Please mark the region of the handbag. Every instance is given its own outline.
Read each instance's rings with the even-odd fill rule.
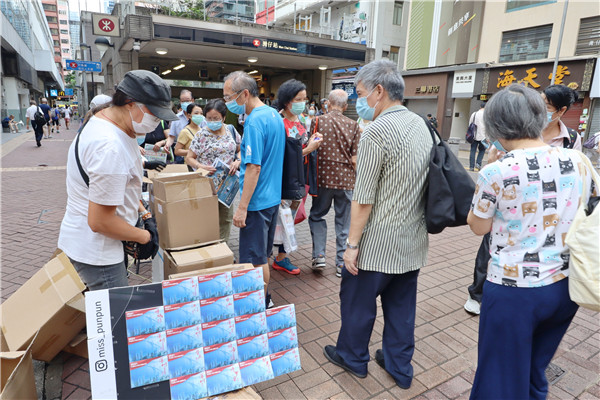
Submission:
[[[594,197],[590,195],[589,202],[582,201],[579,206],[565,239],[566,244],[570,250],[569,269],[569,295],[572,301],[585,308],[595,311],[600,311],[600,209],[597,205],[600,197]],[[592,180],[598,192],[600,186],[600,177],[586,156],[580,153],[580,157],[591,173]],[[583,184],[582,199],[587,199],[589,187]]]
[[[426,196],[426,208],[425,212],[427,231],[433,234],[442,232],[447,227],[467,225],[467,217],[471,207],[472,198],[475,191],[475,184],[458,159],[442,139],[437,131],[425,117],[421,117],[430,131],[433,143],[429,164],[428,185]]]
[[[465,139],[468,143],[472,143],[475,141],[475,137],[477,132],[477,125],[474,124],[474,118],[475,112],[471,117],[469,126],[468,127]]]

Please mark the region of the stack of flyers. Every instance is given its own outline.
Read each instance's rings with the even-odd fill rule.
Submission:
[[[203,347],[202,329],[201,325],[193,325],[193,326],[177,328],[166,331],[168,354],[175,353],[186,350]]]
[[[234,293],[240,293],[261,290],[264,288],[263,272],[262,268],[254,268],[254,269],[235,271],[231,272],[233,289]]]
[[[164,306],[164,313],[166,324],[166,329],[175,329],[173,328],[196,325],[201,323],[201,318],[200,305],[199,301],[191,301],[191,302],[168,305]]]
[[[233,295],[223,296],[223,297],[200,300],[202,322],[204,323],[218,320],[222,320],[232,318],[235,316]]]
[[[272,308],[266,310],[267,323],[269,331],[274,331],[291,327],[296,325],[295,308],[293,304],[288,305]]]
[[[235,317],[235,319],[237,339],[241,339],[246,337],[260,335],[268,332],[265,311],[260,313],[252,314]]]
[[[252,359],[263,357],[269,354],[269,346],[268,337],[266,333],[261,335],[255,336],[237,340],[238,356],[240,362],[246,361]]]
[[[198,285],[200,297],[202,299],[225,296],[233,294],[231,275],[228,271],[227,273],[204,275],[198,277]]]
[[[206,377],[205,371],[199,373],[183,376],[170,380],[171,400],[195,400],[204,398],[208,396]]]
[[[126,312],[126,316],[127,336],[135,336],[145,334],[153,333],[166,330],[165,325],[164,311],[162,306],[136,310]]]
[[[209,397],[218,394],[223,393],[242,388],[243,384],[238,364],[217,368],[206,371],[206,377]]]
[[[196,278],[186,278],[182,279],[162,281],[163,300],[163,304],[168,305],[199,300],[198,281]]]
[[[268,333],[269,347],[271,353],[274,353],[293,348],[298,346],[298,341],[296,327],[290,327],[292,328],[283,329],[271,332]]]
[[[159,357],[167,354],[167,349],[166,336],[165,332],[158,332],[158,333],[128,337],[128,344],[129,362],[132,363],[137,361]]]
[[[244,361],[239,363],[239,366],[242,377],[243,385],[246,386],[265,381],[274,378],[274,375],[269,355],[263,357]]]
[[[275,377],[301,369],[300,358],[298,348],[291,349],[272,354],[270,356],[271,363],[273,371]]]
[[[171,379],[204,371],[205,368],[204,353],[200,347],[196,349],[184,351],[168,355],[168,362],[170,377]]]
[[[235,322],[233,318],[219,321],[214,321],[202,324],[202,334],[204,346],[208,346],[221,343],[232,341],[236,339]]]
[[[257,291],[241,293],[233,295],[235,314],[237,316],[256,313],[265,311],[265,298],[263,290],[257,290]]]
[[[232,340],[232,342],[213,345],[204,347],[204,358],[206,370],[233,364],[238,362],[238,358],[236,342]]]
[[[130,377],[131,387],[133,388],[167,380],[169,379],[168,364],[167,356],[164,356],[155,358],[138,361],[130,364]]]
[[[233,175],[229,175],[230,167],[221,160],[217,157],[212,166],[217,170],[210,176],[216,189],[219,202],[229,208],[230,208],[239,190],[239,172],[237,172]]]

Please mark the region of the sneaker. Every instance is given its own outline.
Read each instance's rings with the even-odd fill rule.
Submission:
[[[50,135],[46,138],[48,139],[53,137],[54,136]]]
[[[315,270],[321,270],[325,268],[326,266],[326,260],[324,256],[323,255],[319,255],[318,257],[313,258],[312,263],[312,269]]]
[[[469,298],[466,302],[464,306],[464,309],[469,313],[475,315],[479,315],[480,313],[480,307],[481,307],[480,303],[475,300],[469,296]]]
[[[275,259],[273,263],[273,269],[287,272],[288,273],[294,275],[296,275],[300,273],[300,269],[292,264],[289,258],[285,257],[285,258],[279,261]]]
[[[364,378],[368,375],[365,373],[359,373],[353,370],[345,363],[341,357],[337,354],[336,347],[332,345],[325,346],[323,351],[325,356],[330,362],[339,367],[349,372],[359,378]]]
[[[336,276],[340,278],[341,278],[342,274],[342,270],[344,267],[344,265],[337,265],[336,268]]]
[[[275,305],[273,301],[271,300],[273,299],[269,299],[269,304],[268,302],[267,309],[269,309],[275,307]]]

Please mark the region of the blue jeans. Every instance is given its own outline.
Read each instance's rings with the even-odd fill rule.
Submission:
[[[71,262],[77,271],[80,277],[89,289],[90,291],[106,289],[117,287],[124,287],[129,285],[127,277],[127,273],[124,261],[111,265],[102,266],[86,264],[70,259]]]
[[[481,168],[484,155],[485,155],[485,151],[486,149],[482,142],[483,141],[474,141],[471,143],[470,158],[469,162],[470,160],[469,166],[470,164],[470,169],[474,169],[474,168],[476,164],[478,168]],[[477,156],[477,161],[475,165],[475,155],[477,151],[478,150],[479,150],[479,154]]]
[[[336,265],[344,265],[343,257],[346,247],[346,242],[348,235],[350,223],[350,216],[352,195],[353,191],[349,190],[323,188],[319,187],[317,197],[313,197],[309,218],[309,223],[313,245],[313,258],[320,256],[325,256],[327,237],[327,223],[324,218],[328,213],[331,207],[332,202],[334,203],[335,217],[336,245]]]

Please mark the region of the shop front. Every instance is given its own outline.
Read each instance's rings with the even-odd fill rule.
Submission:
[[[436,117],[438,122],[438,129],[443,139],[447,139],[450,135],[450,131],[452,124],[452,103],[447,101],[448,88],[451,83],[447,81],[453,76],[445,71],[444,73],[436,73],[416,75],[404,74],[405,87],[404,96],[404,105],[412,112],[425,116],[429,114]]]

